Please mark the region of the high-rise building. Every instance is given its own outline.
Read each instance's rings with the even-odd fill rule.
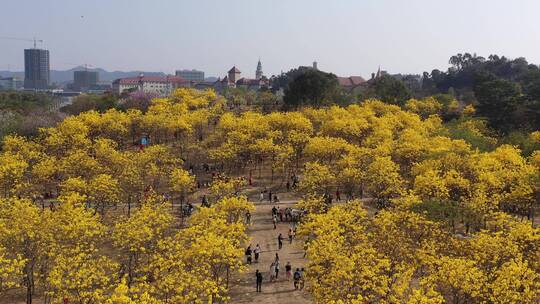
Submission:
[[[259,59],[256,70],[256,79],[259,80],[261,79],[263,75],[262,66],[260,59]]]
[[[205,78],[204,73],[203,71],[199,71],[194,69],[192,70],[187,70],[183,69],[185,70],[177,70],[175,74],[178,76],[190,81],[199,82],[203,82]]]
[[[35,48],[31,49],[24,49],[25,68],[25,72],[24,87],[28,89],[47,89],[49,85],[50,77],[49,52],[48,50],[38,49]]]
[[[96,86],[99,80],[99,76],[97,71],[88,71],[84,70],[86,71],[74,71],[74,80],[73,87],[77,89],[81,89],[88,88],[95,86]]]

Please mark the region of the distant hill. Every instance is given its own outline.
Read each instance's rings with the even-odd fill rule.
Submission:
[[[24,72],[20,72],[6,71],[0,71],[0,77],[16,77],[22,79],[24,79]]]
[[[89,71],[97,71],[99,74],[99,78],[100,82],[111,82],[116,79],[120,78],[131,77],[137,76],[142,73],[148,76],[163,76],[167,74],[160,72],[132,71],[125,72],[123,71],[114,71],[110,72],[100,68],[96,68],[94,69],[88,68]],[[67,70],[63,71],[57,70],[51,70],[51,83],[67,83],[73,81],[73,72],[78,71],[85,70],[85,68],[81,66]],[[24,72],[16,71],[0,71],[0,77],[17,77],[24,80]]]

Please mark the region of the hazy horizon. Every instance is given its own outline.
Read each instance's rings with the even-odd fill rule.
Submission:
[[[265,75],[269,76],[302,65],[310,65],[315,59],[321,69],[342,76],[359,75],[367,77],[379,67],[392,73],[421,73],[436,68],[447,70],[449,57],[460,52],[476,53],[486,57],[490,54],[504,55],[511,58],[522,57],[535,64],[540,63],[540,41],[538,37],[540,2],[529,0],[514,2],[498,0],[459,1],[397,0],[333,1],[255,1],[251,0],[223,1],[161,1],[121,0],[113,1],[97,0],[89,2],[60,0],[41,1],[35,0],[23,0],[3,3],[0,15],[4,26],[0,31],[0,37],[42,38],[45,42],[37,46],[50,50],[51,69],[66,70],[85,63],[110,71],[129,71],[138,70],[171,73],[178,69],[196,69],[205,71],[207,76],[222,76],[235,64],[245,77],[252,77],[260,56]],[[33,47],[31,42],[0,39],[0,70],[21,71],[24,67],[23,49]]]

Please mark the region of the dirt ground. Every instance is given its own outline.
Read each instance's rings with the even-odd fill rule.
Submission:
[[[287,281],[285,275],[285,266],[287,262],[291,263],[293,271],[297,268],[303,267],[305,260],[303,257],[302,242],[295,240],[290,245],[288,239],[288,230],[292,223],[285,222],[278,222],[277,229],[273,229],[271,210],[274,205],[284,208],[293,206],[296,201],[292,200],[281,201],[279,204],[272,204],[267,201],[261,203],[257,200],[255,203],[256,209],[253,213],[250,227],[248,229],[248,233],[251,239],[252,248],[259,244],[262,250],[258,263],[254,263],[248,266],[248,271],[233,279],[233,285],[230,292],[231,298],[231,303],[269,303],[292,304],[311,303],[308,295],[306,291],[295,290],[292,279]],[[275,253],[278,253],[280,262],[280,269],[277,281],[270,282],[270,276],[269,272],[271,263],[275,258]],[[257,294],[256,289],[255,272],[258,268],[263,274],[262,292]],[[278,245],[277,238],[279,233],[282,233],[284,240],[282,249],[278,251]]]

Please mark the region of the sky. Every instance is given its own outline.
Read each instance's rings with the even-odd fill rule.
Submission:
[[[447,70],[449,57],[460,52],[476,53],[485,57],[495,53],[512,58],[525,57],[532,63],[540,64],[540,0],[292,0],[30,0],[3,1],[0,6],[0,37],[40,38],[45,41],[40,45],[50,51],[51,69],[66,70],[85,63],[108,70],[131,70],[160,71],[173,74],[176,69],[197,69],[205,71],[207,76],[224,76],[233,65],[237,66],[245,77],[254,77],[257,61],[260,57],[265,75],[269,76],[317,61],[319,69],[343,76],[359,75],[367,77],[379,67],[391,73],[421,73],[435,68]],[[0,70],[24,70],[23,48],[32,47],[32,42],[0,39]]]

